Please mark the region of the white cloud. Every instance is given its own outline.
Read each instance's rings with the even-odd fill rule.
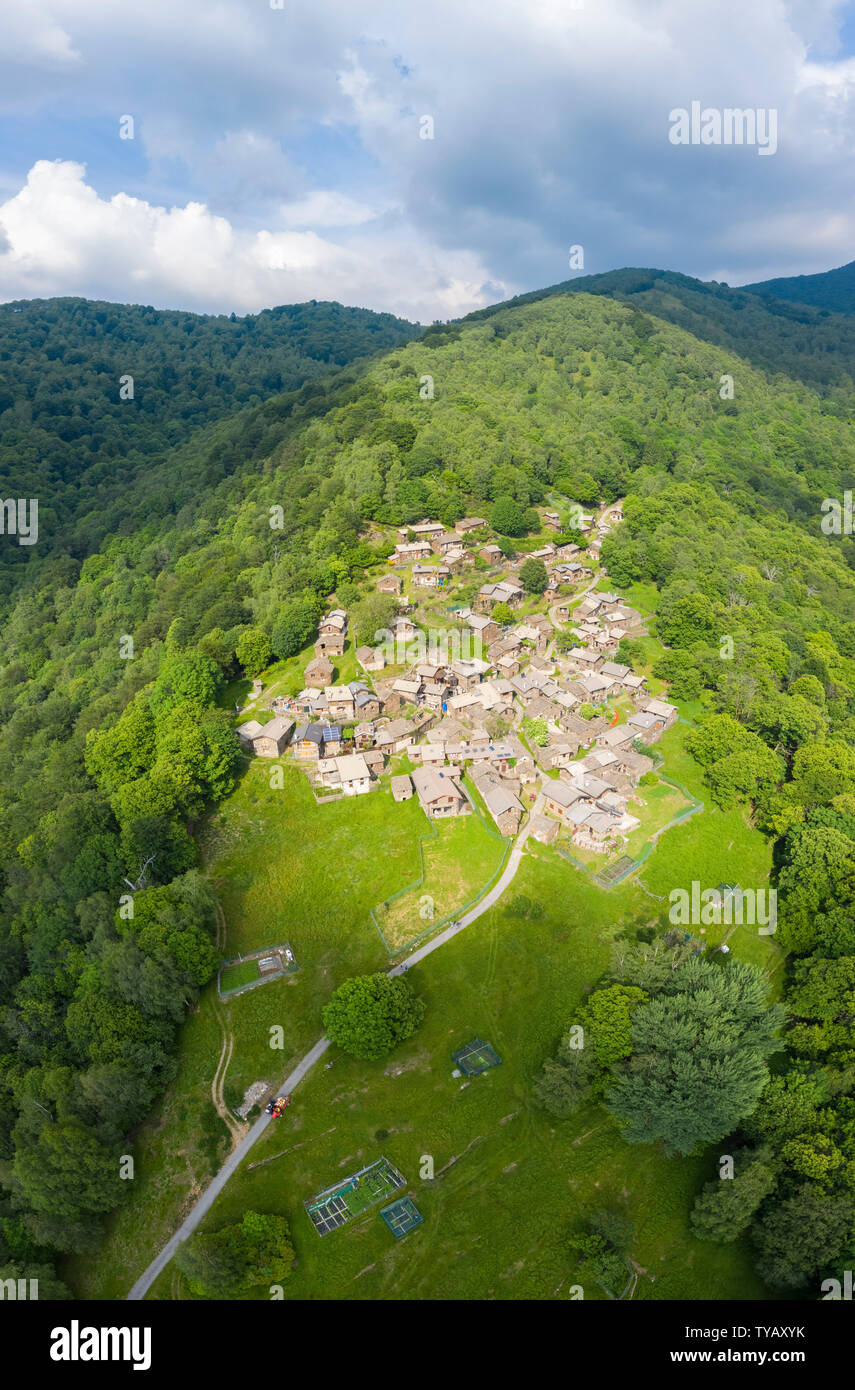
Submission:
[[[74,47],[67,31],[54,17],[55,7],[40,0],[27,0],[26,5],[17,0],[8,0],[4,5],[3,28],[3,49],[4,61],[36,66],[50,71],[58,65],[78,63],[81,55]]]
[[[339,299],[422,321],[456,316],[509,290],[492,282],[476,255],[466,250],[440,253],[405,227],[353,236],[346,244],[306,231],[279,228],[242,231],[198,201],[167,209],[120,193],[107,200],[86,183],[84,165],[66,161],[39,161],[31,170],[25,187],[0,207],[0,227],[9,247],[0,257],[0,300],[67,294],[219,312],[254,312],[272,305],[312,299]],[[325,194],[316,194],[328,217],[359,220],[366,209]]]
[[[844,6],[837,0],[588,0],[577,10],[571,0],[436,0],[428,7],[376,0],[365,8],[337,0],[271,10],[267,0],[212,0],[206,5],[156,0],[128,8],[100,0],[7,0],[21,49],[48,52],[54,29],[80,59],[29,72],[25,96],[5,53],[0,53],[0,105],[46,136],[18,166],[0,170],[0,189],[19,189],[35,158],[69,151],[54,135],[63,118],[80,136],[79,159],[89,158],[91,206],[74,193],[73,217],[92,218],[102,243],[111,214],[165,243],[136,249],[137,281],[201,307],[219,307],[226,297],[307,295],[401,306],[428,318],[476,307],[489,280],[529,289],[567,277],[567,246],[583,244],[587,272],[628,264],[660,265],[704,276],[727,264],[733,279],[752,280],[771,270],[850,260],[855,201],[849,154],[855,145],[855,60],[838,58],[836,37]],[[667,141],[668,112],[696,100],[709,105],[778,109],[779,152],[763,161],[745,149],[676,148]],[[29,201],[36,246],[18,238],[1,264],[6,293],[26,295],[37,281],[71,292],[63,277],[76,265],[74,285],[113,283],[118,250],[108,238],[104,273],[81,246],[59,244],[54,266],[39,247],[53,236],[50,211]],[[204,286],[193,263],[166,264],[179,232],[199,240],[202,263],[221,255],[218,216],[231,237],[235,267]],[[103,141],[125,111],[138,120],[135,145],[118,154]],[[119,188],[139,198],[134,210],[98,198]],[[419,140],[419,117],[435,118],[435,140]]]
[[[293,202],[282,204],[280,208],[281,219],[286,226],[293,228],[338,228],[358,226],[375,219],[388,209],[376,209],[333,190],[316,190]]]

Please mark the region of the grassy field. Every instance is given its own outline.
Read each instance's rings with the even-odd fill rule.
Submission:
[[[430,928],[431,921],[437,923],[475,898],[494,875],[502,862],[506,847],[496,831],[494,835],[476,813],[434,823],[435,836],[431,835],[427,823],[422,844],[424,860],[424,880],[384,907],[374,910],[378,923],[391,951],[397,952]],[[430,916],[422,916],[429,910]]]
[[[763,1291],[740,1244],[723,1247],[697,1242],[687,1235],[687,1217],[698,1186],[714,1169],[713,1156],[669,1160],[654,1146],[626,1146],[606,1112],[595,1108],[569,1121],[555,1121],[532,1105],[531,1086],[539,1067],[606,966],[612,938],[624,929],[630,936],[650,919],[647,897],[631,884],[608,893],[596,889],[548,848],[525,857],[514,888],[545,907],[541,919],[511,919],[500,905],[413,970],[409,980],[429,1005],[425,1022],[416,1036],[380,1062],[359,1062],[335,1052],[332,1070],[317,1069],[296,1093],[285,1122],[271,1128],[218,1200],[205,1225],[210,1229],[239,1218],[247,1208],[284,1214],[290,1223],[299,1263],[284,1292],[294,1299],[562,1299],[575,1279],[565,1238],[592,1206],[615,1205],[628,1212],[637,1227],[631,1253],[643,1271],[635,1298],[763,1298]],[[400,1169],[425,1223],[400,1243],[393,1240],[376,1210],[320,1239],[303,1210],[303,1200],[383,1153]],[[452,1078],[451,1052],[477,1035],[495,1045],[504,1064],[470,1081]],[[166,1269],[150,1297],[191,1297],[174,1268]],[[435,1176],[422,1179],[429,1156]],[[603,1296],[592,1287],[585,1298]]]
[[[260,760],[250,764],[236,792],[212,817],[201,837],[206,868],[223,908],[227,931],[225,956],[251,952],[277,941],[290,940],[298,971],[227,1001],[218,1001],[214,982],[203,992],[198,1011],[185,1023],[175,1081],[135,1137],[136,1175],[125,1205],[112,1219],[97,1257],[68,1260],[66,1274],[81,1297],[122,1298],[144,1265],[173,1230],[229,1150],[228,1131],[212,1100],[212,1083],[224,1043],[235,1038],[222,1089],[222,1103],[232,1109],[250,1084],[261,1079],[275,1086],[322,1032],[321,1011],[336,986],[351,975],[388,968],[388,957],[369,910],[420,876],[418,840],[428,827],[416,798],[396,805],[387,790],[318,807],[302,771],[285,761],[285,786],[277,791],[269,786],[271,764]],[[440,903],[446,902],[442,873],[456,873],[465,897],[480,888],[498,862],[502,847],[473,815],[445,829],[431,882]],[[282,1029],[283,1047],[272,1049],[270,1029]]]
[[[548,848],[531,843],[508,898],[524,895],[544,908],[541,918],[511,918],[501,903],[413,970],[409,978],[429,1007],[418,1035],[379,1063],[360,1062],[333,1051],[331,1069],[315,1069],[221,1195],[204,1226],[210,1230],[252,1208],[284,1214],[290,1221],[299,1264],[284,1291],[294,1299],[562,1299],[576,1280],[565,1238],[592,1206],[616,1205],[627,1211],[637,1228],[631,1252],[641,1271],[636,1299],[764,1298],[742,1243],[723,1247],[695,1242],[686,1224],[697,1187],[714,1172],[714,1155],[670,1161],[656,1147],[626,1145],[606,1112],[595,1108],[569,1121],[556,1121],[532,1106],[532,1082],[580,1004],[604,972],[615,937],[635,940],[639,928],[667,925],[670,891],[726,881],[757,889],[767,884],[771,864],[768,843],[741,812],[711,808],[698,768],[685,751],[685,724],[663,737],[664,771],[706,804],[703,812],[662,834],[638,875],[608,892]],[[66,1261],[64,1276],[80,1298],[121,1298],[178,1224],[229,1149],[229,1133],[217,1109],[233,1108],[254,1080],[277,1084],[321,1033],[321,1009],[337,985],[352,974],[388,967],[388,957],[369,911],[420,876],[419,838],[427,828],[416,798],[396,805],[387,790],[318,807],[301,770],[286,762],[284,789],[270,789],[270,763],[251,764],[236,791],[209,821],[202,838],[205,866],[223,907],[228,957],[288,939],[298,971],[222,1004],[211,984],[184,1026],[175,1081],[134,1139],[138,1174],[96,1253]],[[438,837],[425,842],[425,883],[400,900],[400,931],[423,928],[417,905],[424,892],[434,897],[436,919],[483,885],[499,864],[503,846],[474,815],[438,826]],[[373,1208],[341,1230],[320,1238],[303,1210],[303,1201],[384,1154],[403,1172],[425,1223],[397,1243]],[[747,959],[767,970],[772,994],[778,990],[783,957],[774,939],[742,926],[729,937],[732,959]],[[452,1078],[451,1053],[477,1035],[494,1044],[503,1065],[469,1081]],[[673,789],[662,783],[642,791],[653,814],[644,837],[671,818]],[[192,1297],[174,1266],[168,1267],[149,1297]],[[302,655],[264,675],[284,684],[306,658]],[[715,945],[728,929],[713,925],[705,938]],[[640,591],[627,597],[642,611],[651,606]],[[271,1048],[272,1029],[281,1029],[282,1048]]]
[[[241,961],[224,968],[221,975],[220,984],[223,993],[259,979],[258,963],[256,959],[248,961]]]

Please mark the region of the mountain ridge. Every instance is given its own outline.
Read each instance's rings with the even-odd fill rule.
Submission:
[[[744,290],[768,298],[812,306],[825,311],[848,315],[855,314],[855,260],[823,272],[775,278],[742,286]]]

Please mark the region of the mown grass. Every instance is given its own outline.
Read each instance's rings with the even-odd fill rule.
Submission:
[[[389,959],[368,912],[375,903],[417,877],[419,870],[417,839],[425,820],[416,800],[396,805],[386,791],[318,807],[301,770],[285,762],[283,789],[270,788],[271,763],[261,759],[250,765],[237,790],[212,818],[201,836],[206,868],[226,914],[226,957],[290,940],[299,969],[296,973],[222,1003],[217,1002],[215,981],[203,992],[198,1013],[189,1018],[183,1030],[177,1074],[155,1112],[139,1129],[135,1140],[136,1172],[126,1203],[112,1219],[97,1257],[70,1261],[68,1276],[80,1297],[121,1298],[176,1226],[229,1149],[226,1131],[212,1104],[211,1087],[225,1033],[233,1033],[236,1041],[225,1084],[225,1102],[234,1107],[254,1080],[276,1084],[322,1032],[321,1009],[339,983],[351,975],[385,968]],[[281,1029],[282,1047],[270,1047],[271,1028]],[[214,1154],[206,1126],[222,1137]]]
[[[437,923],[476,897],[499,868],[505,849],[503,841],[487,829],[484,822],[490,818],[484,811],[484,821],[476,813],[434,823],[436,837],[432,836],[425,822],[422,846],[424,861],[424,880],[383,908],[378,908],[376,915],[382,932],[391,950],[396,952],[429,929],[432,921]],[[430,911],[430,916],[422,916],[422,911]]]
[[[512,919],[500,905],[415,968],[408,978],[427,1004],[427,1019],[414,1037],[381,1062],[359,1062],[336,1052],[332,1069],[317,1068],[296,1093],[285,1124],[270,1130],[219,1198],[204,1227],[210,1229],[239,1218],[247,1208],[284,1214],[290,1222],[299,1265],[284,1289],[288,1299],[562,1299],[577,1278],[566,1238],[593,1206],[618,1206],[629,1214],[637,1228],[631,1253],[643,1270],[635,1298],[763,1298],[763,1291],[742,1244],[721,1247],[697,1242],[688,1234],[687,1217],[699,1184],[713,1173],[713,1156],[668,1160],[656,1146],[627,1146],[607,1113],[595,1107],[568,1121],[556,1121],[533,1105],[531,1088],[539,1067],[608,963],[611,939],[623,929],[631,935],[650,917],[647,899],[632,884],[608,893],[595,888],[549,849],[526,855],[513,888],[544,907],[541,919]],[[395,1242],[375,1210],[341,1230],[319,1238],[303,1210],[303,1200],[383,1153],[401,1170],[425,1223],[401,1242]],[[477,1035],[494,1044],[504,1064],[468,1082],[452,1078],[451,1052]],[[172,1297],[176,1271],[166,1269],[149,1296]],[[423,1179],[426,1155],[433,1161],[434,1178]],[[585,1298],[604,1296],[593,1286]]]
[[[256,959],[248,961],[241,961],[224,968],[220,980],[220,986],[224,993],[259,979],[258,963]]]

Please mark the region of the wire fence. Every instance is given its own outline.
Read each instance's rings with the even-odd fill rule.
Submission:
[[[430,834],[420,834],[418,840],[421,871],[419,878],[369,910],[369,914],[377,930],[384,947],[390,957],[412,949],[453,921],[462,916],[478,903],[493,886],[502,873],[513,842],[502,835],[488,822],[476,801],[472,797],[467,786],[461,783],[461,788],[488,835],[501,841],[504,846],[502,857],[496,870],[472,898],[437,920],[432,920],[429,926],[402,945],[393,947],[389,943],[377,918],[377,911],[386,911],[403,896],[419,889],[425,883],[424,841],[431,838],[440,839],[434,821],[428,820]]]
[[[622,883],[640,870],[656,847],[658,840],[666,831],[687,820],[704,809],[704,802],[699,800],[684,786],[673,778],[665,776],[658,772],[660,780],[679,791],[691,804],[653,834],[640,855],[636,858],[624,856],[629,861],[622,871],[613,877],[606,870],[596,874],[590,866],[585,864],[566,849],[556,843],[555,848],[559,855],[590,875],[594,882],[605,890],[609,890]]]

